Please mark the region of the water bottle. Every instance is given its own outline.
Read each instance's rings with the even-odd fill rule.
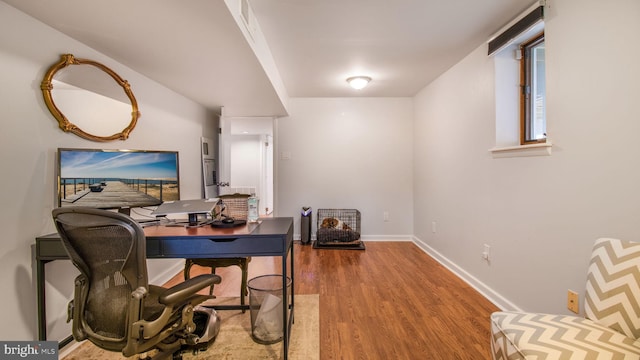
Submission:
[[[258,206],[259,200],[255,195],[255,193],[252,193],[250,197],[249,197],[247,201],[248,203],[248,222],[253,223],[257,222],[259,217],[259,208]]]

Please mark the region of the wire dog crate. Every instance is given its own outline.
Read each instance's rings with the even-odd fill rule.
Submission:
[[[335,248],[364,249],[364,244],[361,239],[361,214],[359,210],[355,209],[318,209],[317,216],[317,225],[316,240],[314,243],[314,248]]]

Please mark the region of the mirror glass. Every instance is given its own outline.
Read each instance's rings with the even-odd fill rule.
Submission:
[[[43,81],[42,88],[47,106],[59,123],[61,129],[93,141],[125,140],[136,125],[139,114],[136,101],[128,83],[104,65],[88,60],[74,58],[71,54],[65,54],[60,62],[51,67]]]

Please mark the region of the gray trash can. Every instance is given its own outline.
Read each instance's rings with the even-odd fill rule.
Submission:
[[[250,310],[251,322],[251,334],[254,341],[261,344],[272,344],[283,340],[283,279],[282,275],[272,274],[274,275],[263,275],[250,279],[247,284],[249,291]],[[287,293],[290,297],[291,278],[287,277],[286,281]]]

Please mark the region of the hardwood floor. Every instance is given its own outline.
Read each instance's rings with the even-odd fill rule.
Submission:
[[[366,242],[366,251],[352,250],[313,249],[310,245],[294,244],[295,294],[320,294],[320,356],[321,360],[338,359],[473,359],[490,359],[490,333],[489,314],[499,309],[472,288],[410,242]],[[216,286],[214,293],[219,296],[239,296],[240,270],[236,266],[217,270],[223,279],[222,284]],[[249,265],[249,278],[263,274],[280,273],[280,258],[254,257]],[[193,266],[192,275],[209,270]],[[168,285],[182,280],[182,274],[178,274]]]

